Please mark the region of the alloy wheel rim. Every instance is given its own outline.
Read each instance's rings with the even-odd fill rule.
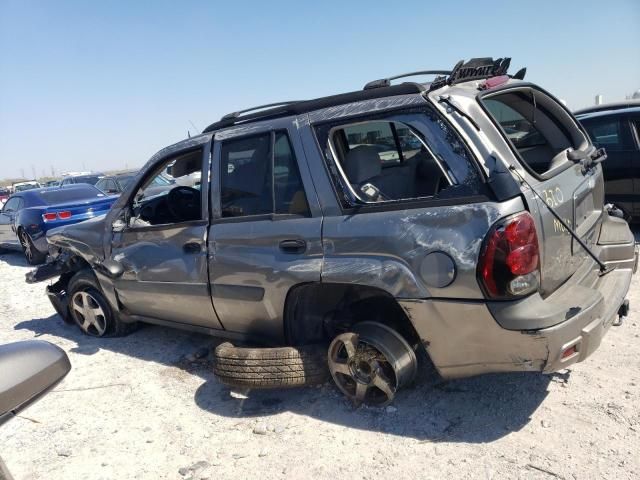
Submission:
[[[391,403],[395,396],[396,384],[395,377],[386,366],[386,359],[377,351],[365,343],[361,342],[358,334],[349,332],[336,337],[330,346],[328,358],[330,371],[338,388],[356,405],[364,403],[381,406]]]
[[[20,236],[21,243],[25,256],[29,261],[32,259],[32,255],[31,244],[28,237],[27,233],[23,231],[21,231]]]
[[[331,343],[328,353],[328,363],[331,374],[337,386],[355,405],[366,404],[380,407],[388,405],[394,400],[397,390],[412,381],[417,371],[417,361],[413,350],[402,336],[387,326],[376,322],[364,322],[354,327],[355,332],[348,332],[337,336]]]
[[[106,316],[103,309],[94,297],[88,291],[79,291],[73,295],[71,302],[71,306],[74,312],[74,318],[81,329],[86,333],[93,336],[103,336],[106,330]]]

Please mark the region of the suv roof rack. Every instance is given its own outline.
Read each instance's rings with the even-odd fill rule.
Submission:
[[[230,113],[225,115],[217,122],[213,123],[204,129],[202,133],[207,133],[234,125],[305,113],[324,108],[360,101],[390,96],[420,93],[433,90],[440,87],[482,78],[487,78],[500,75],[505,75],[510,63],[510,58],[501,58],[494,60],[490,57],[470,59],[466,64],[463,60],[457,63],[453,70],[429,70],[407,73],[368,82],[362,90],[308,100],[272,103]],[[439,75],[430,83],[424,84],[412,82],[405,82],[391,86],[391,80],[419,75]],[[522,79],[527,69],[522,69],[510,78]]]
[[[274,107],[285,107],[291,105],[295,103],[299,103],[301,101],[282,101],[284,102],[279,102],[262,105],[253,107],[246,109],[233,112],[227,114],[221,117],[221,121],[235,120],[241,115],[248,112],[256,110],[261,110]]]
[[[427,70],[423,71],[419,71],[402,74],[380,79],[371,81],[364,86],[363,90],[366,90],[376,88],[387,87],[391,86],[391,81],[394,80],[413,76],[426,75],[450,75],[452,71],[446,70]]]
[[[220,121],[213,123],[204,129],[203,134],[234,125],[250,123],[256,121],[305,113],[324,108],[360,101],[397,95],[404,95],[424,92],[426,88],[421,84],[406,82],[396,85],[372,89],[362,90],[302,101],[270,104],[230,113],[222,117]],[[243,115],[248,112],[254,112]]]

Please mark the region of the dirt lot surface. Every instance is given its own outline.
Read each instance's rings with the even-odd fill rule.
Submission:
[[[624,326],[611,329],[597,352],[585,362],[552,376],[533,374],[502,374],[444,383],[432,375],[423,375],[416,386],[400,393],[393,406],[386,409],[352,408],[331,384],[293,391],[251,392],[242,399],[215,381],[206,360],[194,360],[193,354],[218,342],[210,337],[150,325],[122,339],[93,339],[81,335],[76,327],[62,323],[45,297],[43,284],[26,285],[22,279],[29,268],[18,254],[0,255],[0,343],[37,338],[53,342],[69,353],[73,370],[53,392],[0,429],[0,453],[17,479],[146,479],[349,478],[353,479],[424,478],[562,478],[640,478],[640,276],[635,277],[630,294],[632,312]]]

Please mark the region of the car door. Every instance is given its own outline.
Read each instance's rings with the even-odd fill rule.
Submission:
[[[640,113],[631,114],[630,122],[632,126],[633,142],[634,146],[631,158],[631,169],[634,187],[633,193],[634,191],[633,209],[636,219],[640,217]]]
[[[214,306],[225,329],[247,335],[265,343],[278,343],[284,340],[283,316],[287,295],[295,285],[320,281],[322,257],[321,236],[322,217],[298,133],[290,119],[277,119],[264,126],[253,125],[249,133],[241,129],[217,132],[215,136],[212,180],[212,220],[209,232],[209,275]]]
[[[163,169],[170,164],[176,167],[177,175],[184,176],[195,170],[209,170],[209,148],[207,143],[189,149],[175,152],[164,159],[161,167],[156,168],[142,178],[130,196],[118,222],[125,227],[117,226],[113,234],[110,257],[122,265],[125,272],[113,282],[119,300],[128,312],[151,319],[193,325],[210,329],[220,329],[221,325],[213,308],[209,291],[207,265],[208,205],[208,184],[204,182],[201,190],[179,187],[175,199],[172,191],[148,200],[144,195],[144,190]],[[186,195],[194,196],[178,209],[177,201]],[[184,212],[185,206],[198,208],[189,215]]]
[[[634,157],[637,157],[638,151],[634,143],[630,120],[625,114],[617,112],[606,114],[597,114],[584,118],[581,122],[587,131],[594,145],[600,148],[605,148],[607,153],[607,159],[602,165],[605,182],[605,199],[606,203],[612,203],[621,208],[628,214],[633,214],[634,210],[638,208],[634,185],[637,174],[634,170]]]
[[[22,208],[23,201],[21,197],[17,196],[9,198],[0,212],[0,244],[9,247],[17,248],[20,244],[16,234],[14,225],[15,217],[20,209]]]

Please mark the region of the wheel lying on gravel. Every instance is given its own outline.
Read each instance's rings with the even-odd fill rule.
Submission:
[[[326,358],[326,348],[315,345],[296,347],[266,348],[244,348],[236,347],[229,343],[223,343],[215,349],[213,366],[215,375],[221,383],[232,387],[253,388],[257,389],[298,387],[321,384],[328,380],[329,376]]]
[[[385,406],[392,402],[397,391],[414,380],[417,370],[417,361],[415,353],[409,344],[398,332],[383,324],[376,322],[362,322],[353,326],[354,331],[339,335],[332,341],[328,353],[328,362],[332,377],[340,390],[356,405],[363,403],[374,406]]]
[[[111,308],[102,291],[93,273],[89,270],[80,270],[69,281],[67,292],[69,304],[69,313],[82,332],[90,336],[100,337],[107,336],[120,336],[125,335],[134,329],[135,325],[121,322]]]

